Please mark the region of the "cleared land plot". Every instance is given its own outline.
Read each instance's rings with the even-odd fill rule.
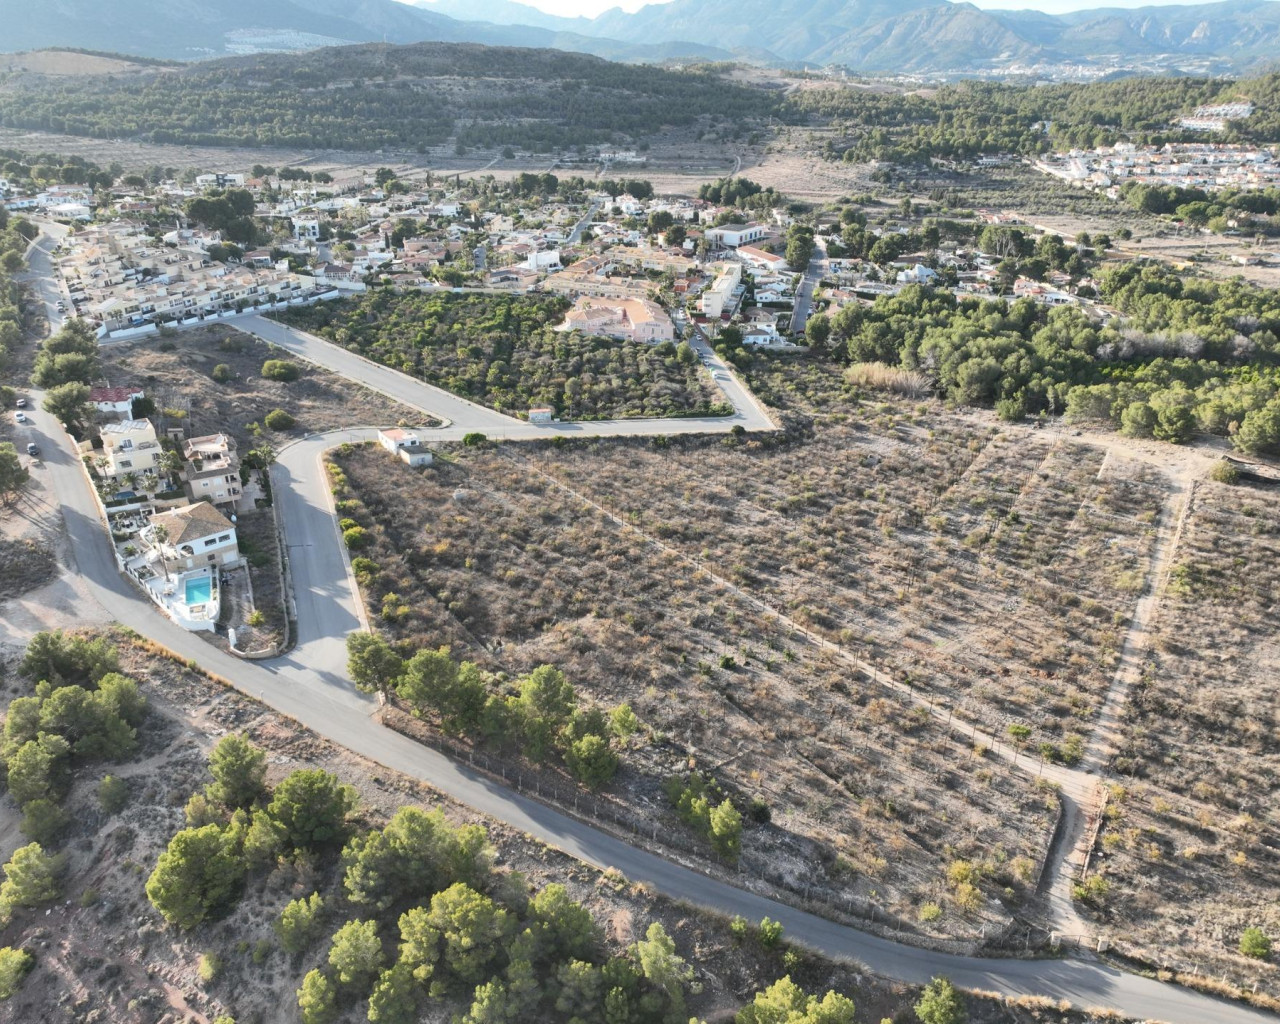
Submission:
[[[235,438],[242,454],[267,439],[276,447],[301,434],[357,425],[422,424],[424,416],[356,383],[306,363],[230,327],[218,325],[163,337],[112,345],[101,350],[104,373],[112,384],[139,384],[158,407],[157,428],[162,432],[169,427],[184,426],[188,437],[224,432]],[[294,362],[300,373],[295,381],[268,380],[261,375],[264,361],[281,358]],[[262,424],[267,412],[281,408],[296,420],[293,429],[272,432]]]
[[[874,525],[880,513],[830,539],[804,532],[830,515],[816,500],[778,511],[766,490],[771,474],[834,459],[857,477],[859,461],[880,448],[858,448],[851,428],[835,426],[812,442],[772,450],[702,441],[656,449],[646,442],[462,453],[422,474],[399,467],[372,448],[338,456],[359,504],[343,510],[376,536],[366,555],[380,566],[365,588],[370,610],[386,631],[419,644],[449,644],[455,654],[516,675],[546,661],[560,666],[577,686],[603,704],[629,701],[651,732],[649,743],[627,754],[616,789],[658,825],[658,835],[680,829],[660,790],[662,780],[693,765],[712,772],[743,805],[759,798],[772,811],[772,824],[747,829],[746,860],[779,867],[802,892],[806,883],[876,905],[912,924],[926,904],[939,903],[945,913],[922,931],[971,935],[979,924],[998,924],[1029,895],[1056,815],[1056,798],[997,764],[989,764],[878,686],[863,680],[838,653],[805,640],[790,623],[758,608],[757,599],[787,607],[779,585],[803,593],[801,607],[842,590],[839,616],[895,599],[896,571],[876,564],[826,563],[821,551],[856,549],[863,536],[878,548],[899,543]],[[625,528],[557,485],[556,479],[593,496],[650,536]],[[974,876],[985,898],[974,898],[948,870],[956,860],[980,865]],[[854,593],[846,585],[875,572],[891,579]],[[994,599],[994,610],[1022,583],[1014,578]],[[946,652],[936,657],[938,675],[956,657]],[[749,560],[735,545],[757,543]],[[736,479],[752,492],[734,496]],[[804,620],[825,632],[815,613]],[[996,575],[974,559],[975,572]]]
[[[1171,935],[1180,956],[1205,970],[1260,978],[1265,991],[1280,991],[1276,967],[1241,957],[1236,950],[1242,929],[1256,925],[1273,937],[1280,933],[1280,915],[1275,902],[1275,882],[1280,866],[1280,693],[1275,685],[1280,668],[1280,509],[1274,489],[1201,482],[1194,493],[1157,616],[1155,638],[1143,678],[1133,689],[1114,766],[1124,777],[1101,837],[1099,865],[1113,887],[1104,915],[1148,948],[1167,949]]]

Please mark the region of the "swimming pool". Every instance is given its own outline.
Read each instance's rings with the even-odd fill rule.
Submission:
[[[208,576],[200,578],[187,580],[185,584],[185,603],[190,606],[206,603],[210,600],[212,591],[211,580]]]

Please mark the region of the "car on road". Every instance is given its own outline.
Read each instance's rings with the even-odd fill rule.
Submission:
[[[39,447],[33,442],[27,444],[26,449],[28,455],[34,458],[39,456]]]
[[[15,413],[15,421],[20,424],[28,422],[26,414],[20,410]]]
[[[15,405],[17,409],[26,409],[27,401],[25,397],[20,397],[16,399]]]

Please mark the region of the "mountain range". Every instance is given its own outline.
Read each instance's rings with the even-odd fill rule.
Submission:
[[[1280,0],[1228,0],[1207,4],[1119,9],[1102,8],[1055,16],[1033,11],[993,11],[947,0],[678,0],[645,6],[631,14],[615,7],[594,18],[559,18],[513,0],[133,0],[0,0],[0,45],[8,52],[49,47],[80,47],[161,58],[188,59],[361,42],[451,41],[554,48],[632,62],[738,59],[779,66],[838,66],[855,72],[964,73],[1036,72],[1052,65],[1106,71],[1167,70],[1217,74],[1261,70],[1280,56]]]

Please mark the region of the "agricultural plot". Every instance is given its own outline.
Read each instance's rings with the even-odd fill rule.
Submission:
[[[1055,798],[950,739],[946,730],[858,671],[870,661],[962,717],[1025,747],[1027,757],[1074,762],[1109,684],[1132,605],[1145,584],[1156,518],[1165,496],[1160,477],[1147,467],[1053,436],[998,431],[927,406],[861,405],[833,394],[807,436],[778,441],[611,441],[461,452],[422,476],[394,467],[373,450],[338,457],[358,502],[345,511],[375,534],[365,598],[391,635],[452,650],[514,676],[544,661],[558,664],[582,690],[605,704],[628,700],[650,730],[650,743],[629,754],[617,785],[631,804],[675,831],[660,782],[694,765],[713,774],[746,807],[756,800],[773,818],[748,829],[743,856],[785,866],[784,884],[812,881],[929,932],[964,936],[1002,921],[1031,894],[1056,813]]]
[[[657,546],[590,507],[540,473],[540,461],[472,451],[418,475],[371,448],[337,456],[348,483],[343,511],[374,536],[360,566],[367,603],[380,628],[417,646],[450,645],[453,654],[515,677],[544,662],[559,666],[584,696],[606,705],[628,701],[644,725],[646,738],[627,751],[613,790],[661,836],[684,833],[662,790],[662,783],[695,767],[712,775],[748,814],[741,870],[759,873],[801,895],[809,888],[854,903],[859,912],[930,934],[975,936],[985,924],[993,935],[1031,891],[1056,815],[1056,796],[997,763],[984,760],[923,715],[907,712],[895,695],[863,680],[833,649],[820,647],[759,607],[748,589],[716,580],[714,565]],[[644,461],[644,448],[603,445],[583,449],[581,458],[611,450],[615,459]]]
[[[1100,843],[1099,864],[1112,889],[1102,911],[1115,929],[1152,948],[1169,951],[1169,936],[1176,935],[1179,955],[1211,973],[1254,974],[1271,993],[1277,990],[1275,969],[1239,955],[1239,937],[1246,927],[1260,927],[1273,938],[1280,930],[1274,895],[1280,835],[1276,798],[1280,783],[1280,710],[1275,683],[1280,665],[1280,586],[1274,568],[1280,558],[1280,512],[1272,490],[1201,482],[1194,492],[1174,554],[1142,680],[1133,689],[1114,766],[1125,784],[1115,790]]]

